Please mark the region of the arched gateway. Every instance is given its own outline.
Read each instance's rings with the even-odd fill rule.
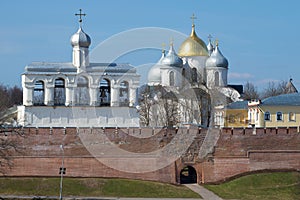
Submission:
[[[188,184],[197,183],[197,173],[194,167],[190,166],[187,166],[183,168],[180,173],[180,183],[183,184]]]

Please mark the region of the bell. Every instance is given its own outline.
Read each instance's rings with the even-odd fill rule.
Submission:
[[[101,92],[100,97],[105,98],[103,97],[107,97],[105,91],[106,90],[101,90]]]

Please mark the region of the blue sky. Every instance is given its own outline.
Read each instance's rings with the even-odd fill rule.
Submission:
[[[116,0],[107,1],[69,0],[28,0],[24,1],[18,0],[1,0],[0,54],[1,66],[0,82],[9,85],[16,85],[21,86],[20,76],[23,72],[26,65],[34,61],[57,62],[71,62],[71,50],[70,37],[78,29],[78,21],[74,15],[80,7],[87,15],[84,19],[83,29],[92,37],[91,50],[103,41],[118,33],[136,28],[151,27],[160,27],[174,30],[189,35],[191,28],[191,22],[190,17],[194,12],[197,17],[195,21],[197,34],[206,42],[208,33],[219,39],[221,52],[229,61],[229,82],[235,84],[243,84],[247,81],[253,82],[260,90],[270,81],[275,81],[287,80],[292,77],[297,88],[300,89],[299,37],[300,33],[299,12],[300,1],[294,0],[208,0],[162,1],[154,0],[150,1],[132,0],[128,1]],[[134,65],[142,65],[146,63],[154,62],[160,58],[160,51],[150,51],[147,55],[143,54],[124,56],[119,60],[132,63]],[[176,37],[174,41],[176,48],[182,43]]]

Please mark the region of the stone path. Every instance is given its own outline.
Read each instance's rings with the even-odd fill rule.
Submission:
[[[201,186],[197,184],[185,184],[187,185],[184,185],[193,191],[201,195],[204,200],[224,200],[212,192],[202,186]]]

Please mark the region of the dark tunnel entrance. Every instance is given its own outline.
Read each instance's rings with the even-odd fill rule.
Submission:
[[[197,173],[195,169],[196,168],[190,167],[192,166],[188,166],[186,167],[185,167],[181,170],[180,175],[180,183],[183,184],[188,184],[197,183]]]

